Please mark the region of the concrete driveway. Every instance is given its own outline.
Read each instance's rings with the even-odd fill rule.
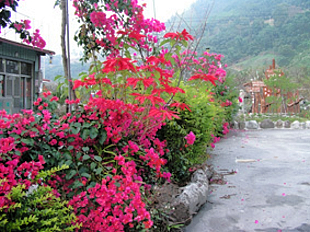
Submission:
[[[209,161],[217,172],[224,174],[225,185],[211,185],[208,202],[196,215],[190,225],[185,228],[185,232],[238,232],[242,231],[291,232],[299,231],[310,232],[310,130],[272,129],[268,130],[242,131],[232,131],[227,139],[223,139],[216,146]],[[225,175],[233,171],[237,172],[232,175]]]

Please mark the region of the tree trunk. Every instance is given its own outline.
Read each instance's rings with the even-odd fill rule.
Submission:
[[[60,6],[62,13],[61,30],[61,36],[60,34],[61,40],[62,60],[63,64],[64,74],[65,78],[68,78],[68,61],[67,57],[66,40],[66,25],[67,19],[66,21],[67,16],[66,7],[66,0],[61,0]]]
[[[70,100],[74,100],[76,99],[76,95],[74,90],[73,89],[73,85],[71,76],[70,71],[70,60],[68,54],[67,47],[66,42],[66,32],[69,30],[66,30],[68,26],[68,18],[67,20],[68,15],[67,2],[69,0],[61,0],[60,5],[60,6],[62,13],[61,32],[61,41],[62,57],[64,73],[65,77],[68,81],[68,99]],[[70,111],[71,113],[71,109],[69,106]],[[67,38],[68,41],[70,39],[68,38]]]

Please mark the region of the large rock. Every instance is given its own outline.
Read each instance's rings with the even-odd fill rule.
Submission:
[[[274,128],[275,126],[272,120],[268,119],[266,119],[262,121],[260,125],[261,128],[266,129],[270,128]]]
[[[247,129],[258,129],[258,123],[254,120],[250,120],[252,121],[247,121],[245,126],[246,126]]]
[[[275,123],[276,128],[283,128],[284,124],[284,122],[283,121],[279,119],[276,123],[276,125]]]
[[[193,175],[191,180],[192,182],[188,185],[184,187],[182,192],[175,200],[172,205],[175,210],[173,214],[173,218],[181,217],[183,218],[178,218],[178,220],[182,219],[187,220],[193,216],[201,207],[203,205],[206,203],[208,194],[208,188],[209,184],[207,175],[204,170],[198,169]]]
[[[300,129],[306,129],[306,123],[305,122],[301,122],[300,125]]]
[[[295,121],[291,124],[291,128],[294,129],[299,129],[300,127],[300,122],[296,120],[297,121]]]
[[[306,129],[310,129],[310,121],[306,121]]]
[[[239,128],[240,130],[244,130],[246,126],[246,124],[243,120],[242,122],[239,122]]]
[[[284,122],[284,128],[290,128],[291,126],[290,120],[289,122],[288,120]]]
[[[233,124],[233,129],[239,129],[239,123],[236,121],[234,121]]]

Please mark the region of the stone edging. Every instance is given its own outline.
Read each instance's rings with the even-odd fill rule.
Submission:
[[[187,185],[183,187],[179,187],[170,183],[163,186],[158,189],[157,190],[159,194],[158,199],[161,205],[167,207],[171,209],[170,213],[168,213],[171,221],[188,225],[191,221],[193,217],[199,210],[207,201],[209,185],[209,181],[214,174],[213,168],[205,167],[197,169],[193,174],[190,181]],[[170,192],[170,196],[167,196],[166,192]]]
[[[246,121],[242,121],[240,122],[234,121],[233,128],[236,129],[310,129],[310,121],[302,122],[297,121],[297,120],[292,123],[289,122],[291,121],[285,121],[279,120],[275,122],[269,119],[266,119],[259,123],[255,120]]]

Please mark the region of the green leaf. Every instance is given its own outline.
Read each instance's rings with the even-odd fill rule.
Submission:
[[[67,139],[67,142],[70,143],[75,141],[75,138],[71,137]]]
[[[73,127],[72,126],[71,131],[73,134],[78,134],[80,130],[80,127],[77,128]]]
[[[97,183],[96,182],[92,182],[87,186],[87,190],[90,188],[95,187]]]
[[[105,131],[103,131],[100,137],[99,142],[102,146],[105,141],[106,141],[107,137],[107,132]]]
[[[90,171],[88,167],[88,166],[83,165],[83,167],[82,165],[79,169],[79,172],[80,174],[85,173],[90,173]]]
[[[127,50],[126,49],[125,54],[126,57],[131,59],[131,55],[129,51]]]
[[[72,156],[71,156],[70,152],[65,152],[64,154],[64,158],[68,160],[72,160]]]
[[[71,150],[75,149],[74,148],[73,146],[70,146],[66,149]]]
[[[90,130],[88,129],[84,129],[82,133],[82,136],[81,136],[83,140],[85,140],[89,137],[90,133]]]
[[[101,168],[96,169],[94,170],[97,175],[101,173],[102,173],[103,169]]]
[[[54,79],[54,81],[58,81],[57,80],[63,77],[62,75],[57,75]]]
[[[160,44],[159,47],[161,47],[170,41],[170,39],[165,39],[167,40],[163,40]]]
[[[82,155],[81,151],[80,153],[79,151],[76,155],[77,160],[79,160]]]
[[[16,150],[15,151],[15,155],[20,156],[22,155],[20,151]]]
[[[82,149],[84,152],[88,152],[89,151],[89,147],[84,147]]]
[[[90,159],[90,156],[88,155],[84,155],[83,157],[83,161]]]
[[[74,123],[74,125],[73,123],[74,127],[79,128],[82,126],[81,123]]]
[[[103,159],[99,156],[94,156],[94,159],[98,161],[99,162],[103,161],[101,160]]]
[[[120,183],[116,182],[113,184],[117,187],[120,187]]]
[[[33,146],[34,144],[34,140],[32,139],[21,139],[21,142],[27,144],[25,145]]]
[[[90,130],[90,138],[93,139],[97,137],[98,135],[98,129],[94,127],[93,126]]]
[[[84,123],[83,126],[84,128],[88,128],[91,127],[91,124],[89,123]]]
[[[90,166],[91,170],[95,169],[97,165],[95,162],[92,162]]]
[[[68,160],[64,163],[69,166],[73,163],[72,160]]]
[[[66,180],[69,180],[73,178],[73,176],[75,176],[77,172],[76,170],[72,170],[69,172],[70,173],[66,175]]]
[[[91,177],[91,175],[87,173],[82,173],[81,176],[86,177],[88,179],[92,178]]]
[[[73,183],[72,188],[74,189],[84,186],[79,180],[77,180]]]

